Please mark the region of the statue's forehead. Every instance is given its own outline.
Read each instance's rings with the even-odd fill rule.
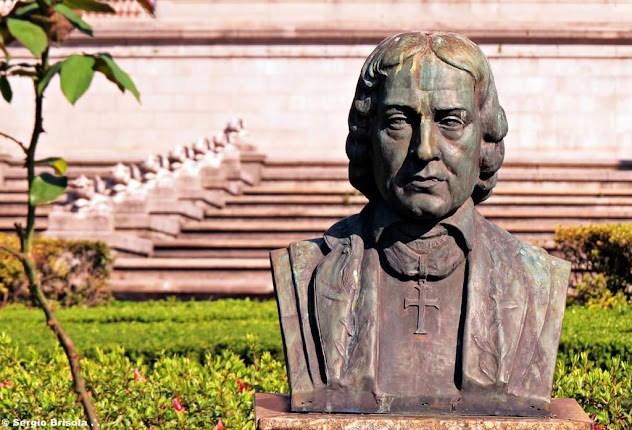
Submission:
[[[403,34],[395,37],[394,42],[396,45],[387,51],[383,57],[382,61],[382,65],[387,68],[399,64],[409,58],[429,50],[428,42],[425,35],[415,34]]]
[[[471,75],[465,71],[456,68],[438,59],[435,55],[420,52],[389,69],[383,89],[381,104],[386,105],[407,105],[416,108],[423,99],[427,103],[431,102],[435,105],[455,106],[460,105],[466,108],[473,107],[475,98],[474,91],[474,81]]]

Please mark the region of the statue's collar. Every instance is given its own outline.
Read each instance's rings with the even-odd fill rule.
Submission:
[[[360,213],[344,219],[335,224],[324,233],[324,239],[331,250],[342,242],[348,243],[351,235],[361,235],[365,241],[371,241],[366,245],[375,246],[385,228],[397,222],[406,222],[403,218],[387,207],[385,203],[381,200],[377,202],[369,202]],[[439,224],[460,235],[469,251],[473,249],[475,236],[475,212],[473,200],[469,198],[455,213],[439,222]]]
[[[441,220],[438,224],[443,226],[453,232],[457,232],[464,242],[468,250],[472,250],[474,245],[475,231],[475,215],[474,204],[471,198],[467,198],[469,199],[456,211],[450,216]],[[370,230],[365,231],[371,239],[373,245],[378,242],[384,230],[388,227],[397,222],[408,222],[389,208],[382,200],[376,203],[371,215],[369,224]]]

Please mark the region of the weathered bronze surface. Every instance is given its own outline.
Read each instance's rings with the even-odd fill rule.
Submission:
[[[337,222],[319,239],[300,241],[270,254],[290,382],[292,411],[422,414],[549,416],[553,373],[563,315],[570,265],[537,247],[522,244],[513,236],[486,220],[474,207],[490,196],[503,160],[507,123],[487,60],[475,43],[453,33],[409,32],[387,38],[374,50],[363,66],[349,116],[349,133],[346,144],[350,182],[370,200],[360,213]]]
[[[455,417],[437,416],[419,417],[384,415],[368,415],[328,414],[321,413],[299,414],[289,412],[289,399],[286,395],[255,393],[255,404],[256,426],[257,430],[319,430],[323,429],[332,430],[447,430],[590,430],[594,427],[590,419],[574,399],[553,399],[551,406],[552,414],[550,418],[482,417]]]

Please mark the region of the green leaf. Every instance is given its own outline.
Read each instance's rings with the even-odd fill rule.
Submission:
[[[49,173],[42,173],[34,178],[29,191],[29,201],[31,205],[38,206],[53,202],[63,195],[67,186],[67,177],[63,176],[56,176]]]
[[[61,78],[61,88],[63,93],[71,104],[74,104],[88,89],[92,81],[94,74],[93,67],[95,63],[95,59],[91,56],[76,55],[72,55],[62,62],[60,74]]]
[[[89,12],[106,13],[117,13],[110,5],[93,0],[63,0],[62,3],[72,9],[85,11]]]
[[[43,29],[37,25],[30,22],[18,19],[9,18],[7,21],[8,31],[27,48],[32,53],[34,57],[39,58],[46,49],[48,45],[48,41],[47,36]]]
[[[3,36],[1,31],[0,33],[0,49],[4,54],[7,61],[8,62],[10,58],[10,56],[7,50],[6,50],[4,37]]]
[[[72,25],[80,31],[93,37],[92,27],[88,24],[78,15],[70,8],[63,4],[58,4],[54,6],[54,10],[61,14],[70,21]]]
[[[48,70],[38,83],[37,88],[38,95],[42,95],[44,91],[47,87],[53,77],[60,71],[63,62],[57,62],[48,69]]]
[[[22,17],[22,16],[39,9],[39,5],[35,2],[28,4],[23,3],[25,2],[21,2],[15,6],[18,6],[13,10],[11,14],[13,15]]]
[[[109,54],[99,54],[96,70],[102,73],[111,81],[118,85],[120,90],[127,89],[133,94],[138,101],[140,101],[140,94],[132,80],[126,72],[125,72],[117,65]]]
[[[102,57],[101,54],[95,58],[96,62],[94,67],[95,71],[102,73],[106,78],[117,85],[121,92],[125,92],[125,87],[120,83],[118,81],[112,70]]]
[[[2,75],[1,77],[0,75],[0,92],[1,92],[4,99],[9,103],[11,103],[12,97],[13,95],[11,87],[9,82],[6,76]]]
[[[53,168],[57,175],[65,175],[67,168],[67,162],[62,158],[54,157],[47,158],[35,161],[35,165],[47,165]]]
[[[155,14],[155,11],[153,6],[152,5],[149,0],[136,0],[138,4],[140,4],[143,9],[152,16],[156,15]]]

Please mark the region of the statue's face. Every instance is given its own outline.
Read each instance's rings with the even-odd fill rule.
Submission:
[[[440,219],[448,216],[462,205],[471,196],[479,176],[479,162],[481,139],[479,112],[474,91],[474,80],[468,73],[450,66],[432,55],[417,55],[390,69],[383,88],[372,131],[372,158],[376,184],[384,200],[399,213],[405,217],[422,220]]]

